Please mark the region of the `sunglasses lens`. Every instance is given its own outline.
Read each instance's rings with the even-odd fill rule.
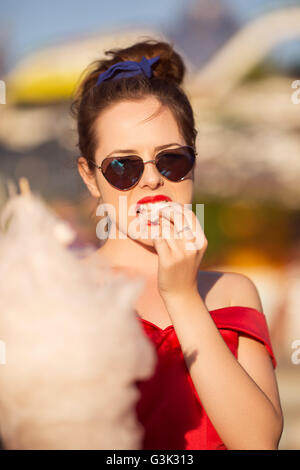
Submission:
[[[193,167],[195,160],[195,153],[192,147],[183,147],[179,149],[175,149],[164,151],[158,158],[157,163],[157,167],[161,174],[168,179],[172,181],[179,181],[189,173]]]
[[[128,189],[134,186],[139,179],[143,171],[143,163],[142,159],[138,157],[133,156],[131,157],[117,157],[107,158],[103,161],[102,168],[103,174],[109,183],[115,187],[122,190]]]
[[[109,157],[103,160],[101,168],[104,176],[109,183],[116,188],[122,190],[132,189],[139,180],[144,170],[144,163],[141,157],[131,155],[133,156],[115,157]],[[171,181],[177,182],[184,178],[191,170],[195,162],[195,152],[193,148],[194,147],[184,146],[177,149],[167,150],[162,152],[157,156],[156,163],[157,168],[164,177]]]

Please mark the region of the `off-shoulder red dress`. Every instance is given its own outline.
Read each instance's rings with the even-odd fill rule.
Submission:
[[[140,319],[147,337],[152,341],[155,346],[157,354],[157,361],[154,373],[149,379],[142,381],[137,381],[136,384],[140,392],[140,397],[136,406],[137,418],[144,428],[144,435],[142,449],[158,450],[227,450],[225,446],[208,417],[200,401],[185,362],[181,348],[173,324],[163,329],[147,320],[137,317]],[[209,311],[211,316],[228,347],[233,354],[237,358],[239,335],[243,335],[257,340],[264,344],[271,358],[274,370],[277,364],[273,352],[265,315],[254,308],[237,306],[231,306]]]

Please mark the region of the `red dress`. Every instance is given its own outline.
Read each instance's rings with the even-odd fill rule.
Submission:
[[[141,394],[136,406],[137,417],[144,429],[144,436],[142,449],[158,450],[224,450],[226,447],[217,433],[207,415],[200,401],[186,365],[180,345],[173,326],[162,329],[149,321],[138,317],[141,321],[146,334],[155,346],[157,354],[157,362],[155,371],[150,379],[135,382]],[[209,311],[224,341],[237,359],[238,343],[238,335],[243,335],[257,340],[264,344],[271,358],[274,370],[277,364],[273,353],[267,325],[264,314],[253,308],[237,306],[231,306]]]

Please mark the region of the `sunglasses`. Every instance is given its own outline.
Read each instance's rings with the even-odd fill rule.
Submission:
[[[101,171],[103,175],[110,184],[117,189],[122,190],[128,190],[133,188],[139,181],[143,174],[146,163],[153,162],[160,173],[163,177],[170,181],[177,182],[181,181],[193,168],[197,154],[192,146],[183,146],[174,149],[164,150],[160,152],[156,155],[155,159],[144,162],[141,157],[134,155],[115,157],[108,157],[103,160],[100,166],[89,160]]]

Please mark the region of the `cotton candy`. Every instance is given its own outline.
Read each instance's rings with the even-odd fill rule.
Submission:
[[[12,195],[3,208],[0,217],[1,230],[0,239],[0,339],[5,361],[0,362],[0,433],[4,449],[140,449],[144,431],[136,416],[135,407],[139,394],[134,382],[152,377],[156,362],[154,347],[145,335],[134,311],[134,303],[145,283],[142,278],[130,280],[121,275],[115,275],[100,257],[95,264],[84,264],[67,246],[77,236],[67,224],[50,211],[38,195]]]

